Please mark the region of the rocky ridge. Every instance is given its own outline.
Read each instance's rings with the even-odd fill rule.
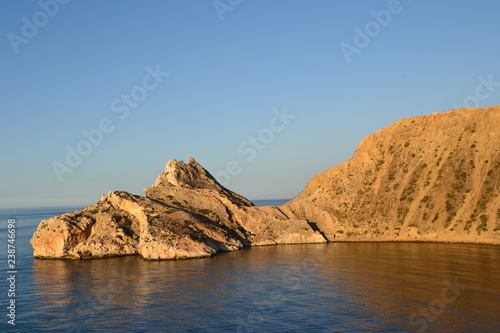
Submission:
[[[220,252],[239,250],[245,246],[260,245],[327,242],[325,238],[305,221],[297,219],[289,219],[275,207],[256,207],[246,199],[220,185],[213,176],[190,157],[187,164],[174,160],[170,160],[151,188],[145,189],[146,196],[140,196],[120,191],[111,191],[95,204],[78,211],[47,219],[41,222],[31,241],[34,251],[34,256],[40,258],[66,258],[73,259],[98,258],[138,254],[147,259],[178,259],[208,257]]]

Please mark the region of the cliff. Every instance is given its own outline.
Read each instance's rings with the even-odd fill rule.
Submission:
[[[304,190],[290,202],[279,208],[288,216],[316,222],[329,240],[358,241],[432,241],[500,244],[500,106],[483,109],[458,109],[426,116],[403,119],[371,135],[366,136],[351,159],[312,178]]]

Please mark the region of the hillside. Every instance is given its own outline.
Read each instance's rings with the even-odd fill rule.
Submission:
[[[371,135],[366,136],[351,159],[312,178],[304,190],[290,202],[280,207],[287,216],[315,222],[330,240],[359,241],[430,241],[483,243],[500,244],[500,106],[483,109],[458,109],[426,116],[403,119]]]

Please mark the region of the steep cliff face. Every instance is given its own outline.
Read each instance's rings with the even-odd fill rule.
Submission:
[[[375,241],[433,241],[472,242],[500,244],[500,106],[483,109],[458,109],[428,116],[403,119],[365,138],[351,159],[312,178],[304,190],[295,199],[279,208],[288,216],[315,222],[330,240]]]

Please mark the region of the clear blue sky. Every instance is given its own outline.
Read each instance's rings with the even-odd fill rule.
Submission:
[[[55,0],[0,2],[0,139],[0,207],[57,206],[92,203],[109,190],[124,190],[139,194],[154,181],[169,159],[185,160],[191,155],[213,174],[226,170],[228,161],[232,161],[229,188],[252,199],[264,196],[285,197],[301,190],[312,176],[348,159],[363,137],[402,118],[449,110],[465,102],[483,107],[500,104],[500,84],[484,86],[475,94],[481,79],[500,82],[499,1],[494,1],[355,1],[287,1],[283,0],[219,1],[217,10],[213,1],[73,1],[55,6]],[[88,148],[82,131],[97,128],[104,119],[106,133]],[[72,169],[66,162],[67,148],[76,149],[79,145],[87,155]],[[71,169],[58,178],[54,169],[54,161]],[[295,115],[285,122],[275,119],[275,111]],[[155,80],[147,70],[165,72]],[[133,93],[138,103],[122,100]],[[252,143],[248,136],[256,136],[258,141]],[[347,43],[351,54],[345,57]],[[378,23],[371,11],[378,13]]]

